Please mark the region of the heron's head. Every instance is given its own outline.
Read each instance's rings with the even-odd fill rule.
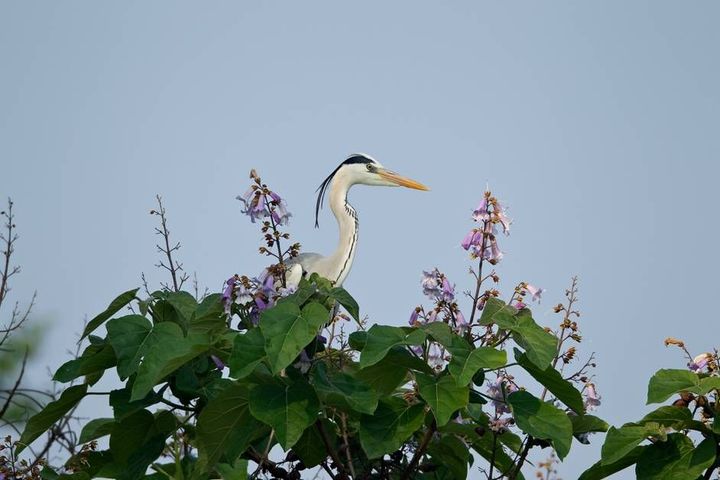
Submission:
[[[376,160],[366,154],[358,153],[350,156],[337,167],[323,182],[319,187],[316,208],[316,228],[318,224],[317,218],[326,192],[332,182],[340,182],[347,188],[356,184],[396,187],[401,186],[413,189],[428,191],[428,187],[416,181],[398,174],[384,167]]]

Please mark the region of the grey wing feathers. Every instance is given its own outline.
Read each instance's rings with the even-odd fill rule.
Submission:
[[[300,265],[305,273],[308,269],[308,266],[313,264],[319,259],[323,258],[323,255],[316,253],[301,253],[296,257],[292,259],[287,262],[288,266]]]

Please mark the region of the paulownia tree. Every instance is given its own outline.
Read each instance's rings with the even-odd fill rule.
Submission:
[[[471,467],[488,479],[521,479],[531,449],[550,449],[562,460],[569,454],[574,440],[586,444],[589,433],[607,430],[607,423],[588,413],[600,403],[590,372],[593,356],[570,371],[578,356],[576,349],[582,339],[578,324],[576,280],[567,291],[565,301],[554,308],[560,319],[557,328],[539,326],[527,304],[540,299],[543,290],[523,281],[503,297],[495,267],[504,256],[499,247],[499,234],[509,232],[510,222],[502,205],[490,192],[483,192],[480,205],[473,211],[474,226],[460,243],[473,260],[471,288],[463,296],[443,273],[435,268],[423,273],[422,288],[428,303],[412,309],[409,325],[368,324],[349,292],[314,274],[291,286],[284,280],[286,261],[297,255],[301,245],[292,243],[283,229],[289,217],[283,200],[253,173],[251,189],[241,198],[246,213],[261,226],[264,242],[259,251],[273,263],[258,277],[233,275],[222,292],[202,295],[182,290],[182,268],[174,259],[163,207],[152,211],[160,216],[161,250],[173,281],[156,291],[133,289],[121,294],[87,324],[82,336],[87,345],[80,356],[64,364],[54,373],[56,382],[74,382],[53,402],[30,419],[20,439],[11,446],[16,457],[88,396],[104,396],[113,414],[87,421],[79,437],[79,452],[62,464],[42,469],[43,478],[189,479],[262,477],[296,479],[317,475],[338,479],[463,479]],[[103,375],[116,374],[121,383],[112,391],[100,391],[95,387]]]

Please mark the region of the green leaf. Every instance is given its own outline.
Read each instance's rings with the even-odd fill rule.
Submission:
[[[410,352],[408,348],[404,346],[397,346],[390,349],[383,360],[390,359],[394,362],[396,366],[403,367],[409,370],[431,374],[436,373],[433,369],[426,361]]]
[[[312,468],[318,465],[328,457],[323,438],[316,427],[312,426],[304,431],[300,439],[295,444],[292,449],[302,461],[307,468]],[[326,419],[321,419],[330,445],[335,446],[338,441],[335,424]]]
[[[81,356],[65,363],[58,369],[53,377],[53,380],[64,383],[69,382],[83,375],[102,374],[108,368],[114,367],[117,361],[111,346],[102,344],[91,344],[86,348]],[[99,379],[99,377],[92,382],[88,382],[93,384]]]
[[[452,346],[454,341],[463,340],[461,337],[459,337],[453,333],[448,324],[438,321],[432,322],[420,327],[434,340],[449,349]]]
[[[329,291],[329,296],[334,299],[343,306],[354,319],[358,322],[360,321],[359,306],[355,300],[344,288],[340,287],[335,287]]]
[[[122,464],[126,463],[132,454],[140,447],[145,444],[148,437],[152,432],[154,426],[155,420],[152,414],[147,410],[139,410],[125,418],[116,424],[111,434],[109,445],[115,461]]]
[[[685,391],[699,395],[705,395],[713,390],[720,389],[720,377],[705,377],[701,378],[698,374],[682,369],[660,369],[651,379],[648,386],[648,395],[647,404],[654,403],[662,403],[674,394]]]
[[[526,351],[527,358],[540,369],[543,370],[549,366],[557,353],[557,338],[552,334],[546,331],[533,320],[528,309],[522,309],[516,317],[517,323],[512,329],[513,333],[513,340]]]
[[[472,448],[479,454],[489,462],[494,462],[495,467],[502,473],[507,475],[514,466],[514,460],[505,451],[499,442],[494,444],[492,435],[487,432],[486,434],[475,439],[472,444]],[[519,471],[517,478],[519,480],[523,479],[522,473]]]
[[[236,335],[234,339],[232,352],[228,361],[228,365],[230,370],[230,376],[237,379],[243,378],[250,374],[257,366],[261,362],[266,358],[265,349],[265,340],[260,328],[253,328],[245,333]]]
[[[312,370],[310,380],[321,400],[326,404],[343,408],[349,408],[358,412],[363,413],[371,414],[375,411],[378,401],[378,396],[369,386],[360,380],[342,372],[328,373],[326,365],[319,361]]]
[[[168,336],[171,342],[175,339],[176,330],[170,323],[158,324],[155,329],[147,318],[139,315],[129,315],[110,320],[107,325],[108,334],[107,341],[112,347],[118,360],[117,368],[119,377],[123,380],[136,372],[142,358],[151,347]]]
[[[128,304],[134,299],[139,288],[137,288],[123,293],[114,299],[106,309],[91,320],[86,326],[81,337],[81,340],[88,336],[92,332],[103,323],[110,318],[117,312]]]
[[[572,440],[573,427],[571,421],[565,413],[549,403],[544,402],[525,391],[516,391],[507,396],[507,400],[511,407],[518,427],[528,434],[540,439],[551,440],[560,459],[564,458],[569,452]]]
[[[699,395],[705,395],[713,390],[720,390],[720,377],[706,377],[700,379],[699,389],[695,392]]]
[[[521,453],[523,445],[523,440],[517,435],[508,430],[498,436],[498,438],[502,444],[509,448],[512,452],[517,453]]]
[[[490,347],[480,347],[473,349],[467,341],[459,337],[455,337],[452,344],[449,348],[452,358],[448,367],[449,372],[453,375],[459,385],[465,386],[469,385],[476,373],[482,369],[492,369],[499,368],[507,364],[507,355],[504,350],[500,350]]]
[[[360,367],[364,368],[374,364],[382,360],[393,347],[403,345],[418,345],[424,342],[426,335],[422,330],[405,327],[397,327],[382,325],[373,325],[367,332],[367,340],[362,352],[360,359]]]
[[[177,324],[166,322],[157,325],[152,329],[158,334],[158,341],[154,342],[147,350],[143,360],[137,371],[137,376],[134,382],[130,401],[142,399],[150,392],[157,383],[189,361],[208,350],[210,342],[206,336],[196,334],[184,337],[181,329]]]
[[[487,326],[485,325],[495,324],[504,329],[511,329],[516,323],[514,317],[518,311],[514,307],[507,305],[502,300],[492,297],[485,302],[480,320],[480,325]]]
[[[318,302],[310,302],[301,311],[295,303],[286,302],[262,312],[259,325],[265,340],[265,350],[273,373],[277,374],[293,362],[304,348],[316,337],[320,329],[329,319],[329,311]]]
[[[122,389],[114,390],[110,392],[109,399],[110,406],[112,407],[115,420],[118,421],[137,411],[145,408],[159,402],[159,396],[152,392],[148,394],[145,398],[132,402],[130,401],[131,393],[131,384]]]
[[[666,442],[656,442],[646,448],[639,457],[636,468],[636,479],[641,480],[681,480],[698,478],[715,460],[715,441],[710,438],[703,440],[696,448],[690,438],[683,434],[674,433],[667,436]]]
[[[318,399],[312,387],[304,381],[296,381],[290,384],[276,383],[258,385],[250,391],[249,404],[252,415],[259,420],[272,427],[275,431],[275,435],[283,448],[287,450],[295,444],[301,436],[304,430],[315,422],[318,418],[320,406]]]
[[[77,405],[87,393],[87,384],[68,387],[61,395],[59,399],[49,403],[39,412],[29,419],[21,436],[16,449],[16,454],[20,454],[26,446],[30,444],[59,420]]]
[[[242,459],[237,459],[232,465],[225,463],[217,465],[216,468],[218,472],[223,480],[247,480],[248,476],[248,460]]]
[[[608,464],[603,464],[601,461],[597,462],[581,475],[578,480],[600,480],[608,477],[636,463],[643,451],[643,450],[648,447],[641,446],[636,447],[627,454],[618,460]]]
[[[224,332],[227,328],[227,321],[224,314],[224,307],[221,294],[211,294],[204,298],[195,310],[189,323],[189,333],[196,333],[211,334]]]
[[[389,397],[379,403],[378,407],[373,415],[362,415],[360,423],[359,435],[362,448],[370,459],[378,458],[385,454],[396,450],[417,430],[422,426],[425,415],[423,404],[408,405],[404,400],[396,397]]]
[[[665,435],[659,424],[655,423],[649,423],[645,425],[631,424],[626,424],[619,428],[612,427],[608,430],[606,438],[602,447],[601,462],[604,466],[617,462],[632,451],[649,436],[654,435]]]
[[[233,462],[248,446],[253,440],[259,437],[258,433],[265,433],[263,425],[250,414],[248,403],[249,392],[246,385],[236,384],[227,388],[214,399],[210,401],[199,416],[197,426],[197,438],[199,454],[199,460],[201,464],[211,468],[225,455],[226,461]]]
[[[121,467],[117,466],[113,461],[112,454],[107,450],[97,451],[84,452],[81,457],[79,452],[69,458],[65,465],[72,464],[78,465],[78,461],[82,458],[82,471],[66,477],[69,474],[64,474],[59,477],[60,479],[69,478],[77,479],[82,478],[116,478]],[[86,477],[80,475],[85,473]]]
[[[197,302],[193,295],[185,291],[168,291],[164,293],[163,298],[173,307],[180,317],[183,326],[188,327],[198,306]]]
[[[647,404],[656,403],[662,403],[674,394],[683,391],[695,391],[699,386],[699,380],[698,375],[687,370],[677,369],[661,369],[650,379],[648,387]]]
[[[663,406],[646,415],[639,423],[644,425],[644,424],[652,422],[659,424],[665,427],[669,427],[677,430],[681,430],[687,427],[693,420],[693,416],[690,410],[686,407],[670,406]]]
[[[466,406],[469,401],[469,388],[466,386],[458,385],[453,377],[447,375],[443,375],[439,377],[417,373],[416,378],[419,392],[422,397],[430,407],[435,417],[438,426],[443,426],[447,424],[454,412]]]
[[[40,477],[38,477],[42,480],[57,480],[60,476],[59,474],[55,472],[52,468],[48,467],[43,467],[41,471],[40,472]],[[91,477],[87,476],[88,480]]]
[[[542,370],[549,366],[557,352],[557,338],[535,323],[529,309],[525,308],[519,311],[513,307],[507,305],[501,300],[491,297],[486,303],[480,321],[481,325],[497,324],[500,328],[511,331],[513,340],[524,349],[529,360]]]
[[[579,434],[593,432],[606,432],[610,426],[604,420],[592,415],[577,415],[579,416],[570,415],[569,417],[571,421],[573,429],[573,434]]]
[[[452,435],[446,435],[441,437],[439,441],[435,441],[430,444],[428,448],[428,452],[435,464],[446,466],[452,473],[454,478],[459,479],[463,479],[467,478],[468,470],[468,464],[470,457],[466,444],[456,436]]]
[[[110,434],[115,424],[115,418],[98,418],[90,421],[83,427],[78,442],[79,444],[83,444]]]
[[[432,373],[432,369],[427,364],[414,356],[403,347],[393,347],[381,361],[358,371],[355,376],[364,382],[381,395],[387,395],[391,393],[402,384],[406,383],[409,369]]]
[[[152,303],[149,309],[154,324],[168,322],[175,323],[182,326],[183,328],[187,327],[183,323],[180,316],[172,305],[167,300],[160,299]]]
[[[146,410],[139,410],[125,418],[114,426],[110,439],[110,450],[112,454],[114,463],[123,467],[117,476],[118,480],[133,480],[141,478],[149,465],[160,456],[165,448],[168,435],[177,429],[178,421],[172,413],[165,411],[157,412],[155,416]]]
[[[366,345],[367,339],[367,332],[360,330],[351,333],[348,338],[348,341],[351,348],[357,351],[362,351]]]
[[[63,474],[56,477],[47,477],[50,478],[56,478],[59,480],[89,480],[93,477],[91,475],[83,471],[82,471],[71,474]],[[48,469],[44,468],[43,472]]]
[[[517,349],[514,349],[514,353],[517,363],[521,366],[536,380],[550,391],[557,399],[561,401],[579,415],[583,415],[584,411],[584,402],[581,394],[569,381],[565,380],[562,376],[556,369],[549,365],[544,369],[538,368],[535,363],[531,362],[528,357]]]

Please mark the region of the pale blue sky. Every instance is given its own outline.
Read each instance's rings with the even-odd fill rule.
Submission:
[[[350,197],[361,218],[361,239],[355,266],[346,284],[372,322],[402,324],[421,298],[420,271],[437,265],[461,288],[469,287],[468,262],[458,243],[471,225],[469,216],[487,183],[511,208],[513,235],[501,243],[507,257],[498,268],[506,292],[522,279],[548,288],[535,316],[539,322],[554,326],[558,320],[550,311],[575,273],[581,278],[582,353],[598,352],[597,384],[604,403],[598,414],[617,424],[642,415],[647,379],[658,367],[683,367],[679,353],[662,346],[665,336],[680,336],[696,354],[716,346],[714,301],[719,266],[716,185],[719,176],[720,108],[720,4],[711,1],[483,2],[174,2],[0,1],[0,195],[14,197],[21,239],[16,252],[24,271],[15,281],[15,298],[27,298],[38,290],[37,320],[46,322],[50,335],[33,376],[40,382],[48,365],[58,366],[82,325],[83,316],[97,314],[116,293],[137,286],[143,270],[156,282],[152,208],[156,192],[164,196],[174,237],[183,243],[181,258],[206,286],[217,289],[231,273],[258,273],[265,263],[254,252],[258,237],[233,198],[246,189],[248,171],[253,166],[286,198],[293,213],[292,232],[308,251],[329,252],[336,241],[333,218],[325,210],[319,230],[313,230],[314,189],[349,152],[365,151],[389,167],[430,185],[432,192],[358,187]],[[598,457],[599,436],[592,447],[576,447],[560,472],[570,480]]]

